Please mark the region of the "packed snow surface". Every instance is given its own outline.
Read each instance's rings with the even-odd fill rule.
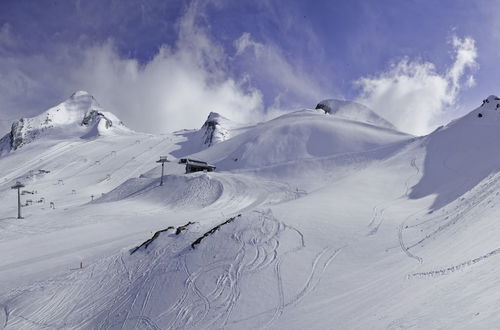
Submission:
[[[400,133],[384,120],[356,107],[337,109],[338,103],[328,103],[332,111],[301,110],[253,126],[233,126],[214,113],[200,130],[161,135],[142,134],[126,129],[113,114],[103,112],[90,94],[80,91],[59,106],[48,127],[18,148],[7,150],[0,158],[0,248],[5,252],[0,262],[0,329],[408,329],[492,329],[500,324],[499,306],[500,230],[500,160],[498,150],[500,138],[500,99],[490,95],[479,108],[422,138]],[[217,172],[186,174],[179,158],[188,157],[216,164]],[[25,184],[21,194],[23,219],[17,219],[17,194],[11,187],[18,180]],[[162,185],[159,156],[168,156]],[[40,129],[41,121],[30,120],[30,131]],[[203,143],[209,131],[212,143]]]

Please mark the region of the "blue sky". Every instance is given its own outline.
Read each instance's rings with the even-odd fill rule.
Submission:
[[[484,97],[500,92],[496,75],[500,75],[497,63],[500,43],[500,21],[495,13],[500,6],[500,1],[365,0],[333,1],[280,0],[272,1],[167,1],[163,0],[61,1],[18,1],[2,0],[0,4],[0,128],[6,132],[12,120],[35,115],[65,99],[75,90],[89,90],[106,109],[115,113],[132,128],[142,131],[163,132],[200,126],[211,110],[239,121],[259,121],[290,110],[313,106],[324,98],[340,98],[363,102],[407,132],[423,134],[479,105]]]

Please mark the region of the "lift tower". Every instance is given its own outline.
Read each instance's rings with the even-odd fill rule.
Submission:
[[[160,160],[156,161],[157,163],[161,163],[162,167],[162,169],[160,185],[161,187],[163,184],[164,167],[164,165],[165,162],[170,162],[167,158],[167,156],[160,156]]]
[[[22,182],[17,181],[15,185],[10,188],[13,189],[17,189],[18,193],[18,219],[23,219],[21,215],[21,206],[20,189],[26,186],[21,183]]]

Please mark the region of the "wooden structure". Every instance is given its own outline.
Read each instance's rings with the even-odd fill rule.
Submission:
[[[186,174],[196,172],[202,171],[211,172],[215,171],[216,167],[215,166],[203,161],[191,159],[189,158],[184,158],[180,159],[179,164],[185,164],[186,166]]]

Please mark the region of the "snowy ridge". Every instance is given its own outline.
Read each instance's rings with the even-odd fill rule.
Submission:
[[[394,130],[332,116],[325,116],[313,110],[300,110],[257,125],[246,130],[226,141],[193,155],[194,158],[207,159],[221,169],[242,169],[257,168],[289,162],[293,162],[322,157],[329,157],[342,154],[367,151],[391,144],[411,140],[411,136]]]
[[[377,114],[367,107],[361,104],[352,101],[348,101],[332,99],[328,99],[322,101],[317,104],[316,109],[320,109],[324,111],[329,114],[343,118],[367,123],[372,125],[384,127],[392,129],[396,129],[393,124],[388,121]]]
[[[421,181],[411,190],[410,197],[419,198],[433,194],[438,195],[434,203],[434,208],[439,208],[456,199],[471,189],[489,175],[497,172],[500,168],[500,155],[497,151],[500,138],[500,99],[493,95],[483,101],[482,105],[468,114],[433,132],[424,139],[423,143],[426,150],[426,156],[424,166],[424,175]]]

